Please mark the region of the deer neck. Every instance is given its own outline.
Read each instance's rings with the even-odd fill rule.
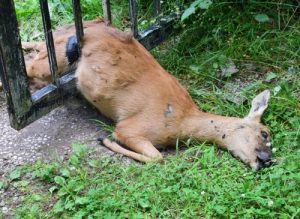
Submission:
[[[185,118],[182,124],[181,131],[184,139],[187,139],[191,137],[202,142],[206,142],[215,143],[219,145],[220,147],[227,148],[228,143],[227,138],[228,134],[231,134],[234,127],[241,119],[234,117],[228,117],[217,115],[201,112],[199,111]]]

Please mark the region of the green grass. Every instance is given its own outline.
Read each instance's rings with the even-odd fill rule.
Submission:
[[[16,0],[15,4],[17,15],[19,21],[22,41],[44,40],[42,21],[41,14],[39,7],[39,1],[31,0],[22,1],[20,0]],[[74,17],[72,13],[72,1],[60,1],[57,0],[48,2],[52,25],[54,28],[65,24],[69,24],[74,22]],[[102,10],[101,1],[93,0],[83,1],[81,3],[82,16],[83,20],[87,20],[94,19],[103,15]],[[125,20],[128,14],[127,5],[126,1],[119,0],[117,1],[113,1],[112,5],[113,23],[119,27],[125,27],[122,23],[123,20],[117,19],[123,16]]]
[[[300,218],[300,76],[299,67],[300,29],[299,6],[296,2],[292,3],[279,4],[275,1],[261,2],[254,1],[242,4],[219,1],[213,3],[211,9],[199,11],[185,22],[181,32],[153,51],[153,54],[164,67],[178,78],[185,85],[195,101],[202,110],[222,115],[245,116],[248,112],[251,100],[260,91],[270,88],[272,96],[262,122],[270,128],[272,139],[273,155],[278,164],[258,172],[253,172],[226,152],[217,153],[214,146],[195,142],[186,142],[186,150],[177,150],[175,155],[168,155],[163,164],[153,163],[142,165],[134,162],[126,166],[118,156],[110,157],[103,156],[96,158],[93,151],[88,150],[82,145],[73,145],[74,151],[69,160],[46,163],[40,161],[33,165],[29,165],[15,171],[0,185],[0,189],[9,188],[19,191],[22,195],[23,199],[15,212],[16,218],[195,218]],[[126,28],[127,12],[127,1],[116,1],[115,22],[118,27]],[[60,13],[52,12],[57,25],[63,15],[63,23],[68,23],[72,18],[69,6],[63,7],[56,1],[50,4],[59,4]],[[26,20],[29,14],[37,10],[32,0],[21,6],[21,1],[17,1],[19,5],[18,14],[20,20]],[[220,71],[226,64],[230,58],[240,71],[229,77],[220,77]],[[93,4],[97,1],[85,1],[85,18],[89,19],[100,15]],[[147,6],[148,1],[138,9],[148,11],[140,16],[139,21],[152,20],[150,10]],[[267,23],[259,23],[253,17],[258,13],[266,13],[272,20]],[[23,21],[23,36],[34,40],[31,33],[35,28],[28,28]],[[163,6],[167,10],[173,10],[174,6],[170,3]],[[112,127],[106,124],[101,124],[109,133]],[[237,95],[242,100],[237,102],[233,100],[232,95]],[[41,25],[38,21],[30,26]],[[236,85],[237,91],[233,90]]]
[[[16,210],[17,218],[67,218],[71,217],[78,218],[86,217],[95,218],[173,218],[210,217],[259,218],[263,217],[284,218],[297,218],[299,214],[299,192],[300,178],[299,174],[294,174],[299,170],[300,154],[299,150],[285,158],[285,160],[278,165],[256,173],[251,171],[232,158],[228,153],[223,153],[220,157],[216,157],[215,148],[202,145],[195,145],[180,153],[175,156],[169,156],[164,164],[152,163],[144,165],[134,163],[125,167],[119,160],[109,157],[101,157],[101,159],[93,159],[89,158],[87,151],[83,145],[74,145],[75,151],[68,161],[57,163],[53,162],[49,164],[39,162],[33,166],[24,168],[23,172],[30,172],[34,180],[30,183],[15,188],[27,191],[21,207]]]
[[[28,0],[24,1],[20,0],[15,0],[15,6],[20,27],[22,41],[26,41],[43,40],[44,38],[41,14],[39,7],[39,1],[33,0]],[[52,26],[54,29],[58,26],[69,24],[74,22],[74,18],[71,0],[65,1],[54,0],[48,2]],[[113,24],[118,27],[125,30],[130,30],[130,22],[128,1],[120,0],[111,1],[111,8]],[[138,11],[137,9],[138,17],[138,22],[140,31],[155,22],[153,1],[149,0],[146,1],[137,1]],[[94,19],[97,17],[102,17],[103,15],[101,1],[97,0],[86,0],[81,2],[82,20],[89,20]],[[163,4],[161,16],[177,9],[177,4],[172,2],[167,4]]]

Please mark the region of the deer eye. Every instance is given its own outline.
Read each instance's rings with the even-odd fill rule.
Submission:
[[[261,136],[265,139],[269,138],[268,137],[268,133],[264,131],[261,131]]]

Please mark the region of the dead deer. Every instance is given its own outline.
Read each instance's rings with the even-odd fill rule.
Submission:
[[[174,145],[179,137],[184,141],[192,137],[200,141],[215,143],[220,147],[229,151],[235,156],[254,169],[270,166],[271,162],[270,136],[268,128],[260,123],[261,118],[268,105],[270,93],[267,89],[253,99],[249,114],[245,118],[227,117],[201,112],[187,92],[174,77],[169,74],[138,41],[133,38],[131,33],[126,33],[99,21],[98,25],[85,29],[85,34],[82,43],[82,52],[75,75],[77,79],[77,87],[84,97],[103,114],[116,122],[116,127],[113,133],[114,142],[108,138],[102,139],[103,144],[113,151],[142,162],[162,161],[163,157],[155,146],[160,145],[167,146]]]

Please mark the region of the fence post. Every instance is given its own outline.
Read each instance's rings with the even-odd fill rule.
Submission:
[[[0,75],[3,83],[4,89],[6,95],[8,107],[8,111],[10,118],[10,123],[14,128],[18,128],[18,125],[22,120],[26,114],[30,109],[32,105],[31,96],[29,89],[23,53],[21,48],[21,44],[17,21],[15,9],[13,0],[1,0],[0,3],[0,71]]]
[[[154,0],[154,8],[155,14],[154,12],[155,16],[159,16],[160,14],[161,7],[160,2],[160,0]]]
[[[110,0],[102,0],[102,4],[104,16],[104,18],[106,25],[110,25],[112,24],[111,11],[110,4]]]
[[[40,0],[41,13],[42,15],[44,31],[46,40],[46,44],[47,48],[49,63],[51,74],[53,84],[58,87],[59,85],[59,83],[57,74],[58,70],[56,57],[54,44],[53,40],[53,36],[51,26],[51,22],[49,13],[48,2],[47,0]]]
[[[137,13],[136,0],[129,0],[129,9],[131,21],[131,29],[133,33],[135,38],[137,38],[138,34],[138,28]]]
[[[76,32],[77,42],[79,46],[78,47],[79,57],[81,53],[81,41],[84,34],[82,20],[80,4],[80,0],[73,0],[73,9],[75,24]]]

